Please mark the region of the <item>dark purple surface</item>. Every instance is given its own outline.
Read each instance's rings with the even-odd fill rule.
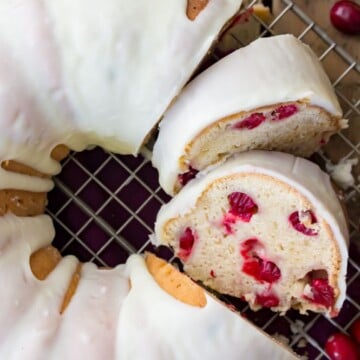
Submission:
[[[72,155],[66,160],[62,172],[56,179],[57,186],[49,195],[49,213],[55,218],[56,236],[53,244],[65,254],[73,254],[83,261],[91,261],[101,266],[114,266],[125,261],[132,251],[147,250],[152,251],[169,260],[171,252],[163,247],[156,249],[148,242],[148,237],[152,230],[156,214],[162,203],[168,201],[169,197],[160,190],[157,180],[157,173],[149,162],[140,157],[110,155],[97,148],[93,150]],[[346,328],[358,313],[358,307],[347,300],[339,317],[331,321],[319,315],[313,314],[305,316],[291,310],[285,317],[275,316],[270,310],[250,311],[243,301],[227,298],[232,303],[251,321],[272,335],[282,335],[288,338],[295,351],[302,355],[307,355],[309,359],[323,358],[320,352],[311,342],[317,343],[322,348],[328,336],[342,328]],[[349,281],[348,294],[355,303],[360,304],[360,278],[356,265],[349,264]],[[302,320],[307,337],[305,347],[298,346],[301,336],[292,333],[290,324],[297,320]],[[351,257],[355,264],[360,264],[359,234],[354,234],[351,246]]]

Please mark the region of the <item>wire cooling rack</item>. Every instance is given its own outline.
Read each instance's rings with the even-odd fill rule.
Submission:
[[[131,253],[141,253],[147,250],[155,251],[162,256],[171,258],[170,251],[163,249],[154,249],[148,240],[148,236],[152,231],[157,211],[161,205],[169,200],[158,184],[157,173],[152,167],[150,161],[151,151],[146,147],[137,158],[129,156],[119,156],[96,149],[71,155],[64,161],[62,174],[55,178],[56,188],[50,193],[48,212],[53,218],[57,232],[54,244],[65,254],[74,254],[82,261],[92,261],[100,266],[114,266],[125,261]],[[348,129],[332,138],[320,154],[315,155],[314,160],[323,166],[327,162],[337,163],[341,160],[360,159],[360,67],[354,55],[347,48],[347,39],[334,32],[335,38],[301,6],[309,1],[296,1],[281,0],[273,2],[273,17],[267,21],[251,12],[247,21],[257,22],[257,36],[268,36],[286,32],[290,32],[313,46],[329,75],[350,125]],[[353,321],[360,316],[360,234],[359,230],[360,208],[360,163],[353,168],[355,183],[342,193],[349,213],[351,239],[347,281],[348,291],[344,306],[339,316],[330,320],[320,315],[310,314],[304,317],[291,310],[283,317],[266,310],[252,312],[244,302],[228,298],[246,317],[270,334],[288,343],[298,354],[310,359],[327,359],[323,349],[326,339],[333,333],[339,331],[347,332]],[[239,48],[244,40],[230,33],[233,42]],[[209,63],[218,60],[216,49]],[[257,1],[248,1],[248,10]],[[328,12],[328,8],[323,10],[323,18]],[[355,50],[359,52],[359,44],[355,44]]]

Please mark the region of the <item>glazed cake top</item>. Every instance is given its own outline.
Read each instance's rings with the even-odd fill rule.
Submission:
[[[46,174],[54,174],[60,170],[59,165],[50,159],[50,152],[57,144],[64,144],[77,151],[92,145],[99,145],[108,150],[124,154],[137,154],[144,140],[160,118],[172,99],[181,89],[203,57],[226,21],[237,11],[241,4],[241,0],[213,0],[191,21],[187,15],[187,0],[171,1],[155,0],[151,1],[105,0],[100,3],[96,0],[57,0],[51,1],[29,0],[7,0],[0,3],[0,50],[2,55],[0,61],[0,160],[16,160]],[[37,191],[47,191],[52,187],[49,180],[29,179],[21,175],[8,174],[0,169],[0,188],[6,188],[10,183],[12,188]]]
[[[160,132],[153,151],[153,164],[159,171],[159,180],[161,185],[167,193],[173,194],[175,185],[179,171],[179,159],[184,153],[185,147],[204,129],[214,122],[223,118],[243,111],[247,111],[269,105],[298,100],[321,107],[336,117],[342,117],[342,112],[339,103],[329,80],[317,58],[310,48],[292,35],[280,35],[267,38],[260,38],[243,48],[237,50],[219,61],[198,76],[186,86],[177,99],[165,114],[160,124]]]

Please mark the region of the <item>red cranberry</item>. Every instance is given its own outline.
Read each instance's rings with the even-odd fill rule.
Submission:
[[[262,246],[257,238],[250,238],[241,243],[241,254],[245,260],[251,258],[251,252],[253,252],[256,245],[257,246],[261,247]]]
[[[306,299],[316,304],[322,305],[326,307],[331,307],[334,303],[335,297],[334,293],[334,289],[330,286],[327,279],[312,279],[310,282],[312,297],[305,296]]]
[[[245,260],[242,269],[243,272],[253,277],[258,281],[271,283],[275,282],[279,280],[281,276],[281,272],[277,265],[270,261],[264,260],[255,254],[255,247],[262,247],[258,239],[254,238],[250,238],[241,244],[241,254]]]
[[[360,344],[360,318],[359,318],[351,325],[350,332],[352,336],[356,341],[356,342]]]
[[[289,220],[293,228],[299,232],[300,232],[307,236],[314,236],[318,235],[318,231],[314,229],[310,228],[307,228],[300,220],[300,212],[296,211],[289,215]],[[306,213],[304,214],[310,217],[311,224],[317,223],[317,220],[314,214],[311,210],[309,210],[303,213]]]
[[[351,338],[344,334],[340,333],[336,333],[331,335],[327,341],[325,345],[325,350],[331,360],[359,360],[359,354],[355,343],[351,339]]]
[[[222,222],[222,224],[225,228],[226,234],[233,234],[234,232],[233,228],[232,227],[236,222],[238,218],[233,213],[232,215],[231,211],[224,215]]]
[[[178,180],[181,185],[184,186],[191,180],[196,176],[199,171],[198,170],[193,168],[190,165],[189,169],[190,170],[186,172],[178,175]]]
[[[179,240],[179,246],[180,250],[178,254],[179,258],[183,260],[188,260],[186,259],[190,256],[195,241],[195,237],[193,232],[190,227],[187,227],[184,231]]]
[[[212,278],[216,278],[216,275],[214,270],[212,270],[210,271],[210,275]]]
[[[281,271],[273,262],[267,261],[257,257],[254,257],[253,259],[245,261],[242,268],[243,272],[253,277],[257,280],[261,282],[266,282],[271,283],[275,282],[279,280],[281,276]]]
[[[295,104],[291,104],[289,105],[283,105],[275,109],[272,113],[272,120],[281,120],[289,117],[295,114],[298,110],[297,106]]]
[[[256,203],[247,194],[240,192],[233,192],[228,196],[228,200],[231,208],[231,213],[235,215],[245,222],[249,222],[254,214],[258,213],[258,207]]]
[[[281,276],[281,272],[279,268],[278,268],[276,264],[270,261],[263,260],[259,258],[260,268],[259,279],[266,282],[271,283],[275,282],[279,280]]]
[[[232,127],[235,129],[243,129],[245,128],[250,130],[255,128],[257,127],[266,120],[266,117],[261,113],[254,113],[252,114],[243,120],[237,123]]]
[[[279,298],[273,294],[269,293],[270,294],[257,294],[256,296],[255,303],[264,307],[265,307],[269,308],[278,306],[280,301],[279,302]]]
[[[259,280],[260,266],[259,262],[255,259],[251,260],[248,260],[244,262],[242,269],[243,272],[253,277],[258,280]]]
[[[360,5],[359,5],[353,1],[343,0],[335,3],[330,11],[330,19],[334,27],[340,31],[347,34],[353,35],[360,34]]]

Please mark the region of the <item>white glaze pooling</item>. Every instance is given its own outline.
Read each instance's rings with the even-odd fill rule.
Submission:
[[[219,359],[222,354],[228,359],[237,359],[239,354],[248,352],[254,354],[254,360],[271,353],[275,359],[289,359],[294,357],[245,321],[211,298],[207,297],[208,305],[204,308],[192,307],[176,300],[159,288],[157,284],[149,273],[142,257],[138,255],[131,256],[126,265],[120,265],[111,270],[100,270],[93,264],[82,264],[81,278],[75,293],[64,313],[59,312],[71,278],[78,264],[78,260],[72,256],[64,257],[58,265],[43,282],[34,278],[29,265],[30,255],[38,249],[51,243],[54,232],[50,218],[44,215],[31,218],[20,218],[9,214],[0,218],[0,283],[3,289],[0,299],[0,358],[10,360],[109,359],[137,360],[150,359],[199,359],[199,353],[209,359]],[[253,346],[255,340],[258,346]]]
[[[64,144],[77,151],[82,150],[91,145],[100,145],[107,149],[126,154],[136,154],[144,139],[159,119],[171,101],[191,75],[225,22],[240,8],[241,0],[212,0],[193,22],[186,17],[186,0],[170,1],[90,0],[75,1],[65,0],[8,0],[0,2],[0,134],[0,162],[7,160],[17,160],[46,174],[54,174],[60,171],[60,166],[50,158],[50,152],[57,144]],[[31,180],[23,175],[13,176],[10,180],[2,168],[0,174],[0,188],[10,187],[23,190],[48,191],[53,184],[47,179]]]
[[[120,316],[118,337],[119,341],[118,355],[120,359],[174,360],[191,359],[196,360],[200,359],[217,360],[221,359],[234,360],[241,358],[246,355],[246,359],[252,360],[265,359],[295,359],[296,357],[282,347],[276,344],[267,336],[263,334],[247,321],[235,314],[207,294],[207,305],[203,308],[193,307],[178,301],[162,290],[147,271],[144,261],[141,256],[131,256],[127,263],[127,272],[131,280],[132,287],[128,297],[124,301]]]
[[[180,172],[179,160],[184,153],[185,146],[192,140],[204,129],[214,122],[223,118],[243,111],[247,111],[261,107],[291,101],[304,100],[313,105],[319,106],[335,116],[342,117],[342,112],[330,82],[315,55],[310,48],[291,35],[280,35],[274,37],[258,39],[249,45],[234,52],[216,63],[193,80],[182,92],[176,101],[165,114],[160,126],[159,136],[155,144],[153,154],[153,165],[159,170],[159,180],[161,185],[167,193],[173,194],[175,183]]]
[[[338,279],[340,294],[335,304],[335,309],[340,309],[345,299],[346,291],[346,280],[345,282],[347,264],[349,236],[346,222],[342,208],[331,184],[329,176],[315,164],[307,160],[287,154],[278,152],[256,151],[257,150],[236,155],[221,165],[202,173],[195,179],[188,184],[167,204],[160,209],[155,225],[155,236],[151,237],[156,246],[161,245],[162,229],[166,221],[179,215],[188,213],[194,206],[201,193],[212,183],[220,178],[239,173],[256,173],[269,175],[284,182],[294,188],[306,197],[314,207],[315,212],[319,214],[329,225],[339,248],[341,261]]]

